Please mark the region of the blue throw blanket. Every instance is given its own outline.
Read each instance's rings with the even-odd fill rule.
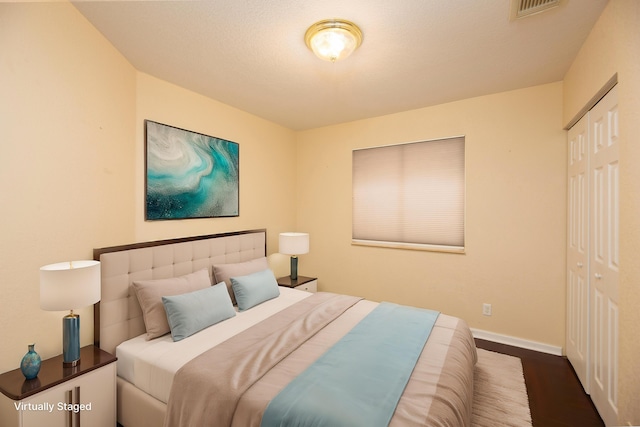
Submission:
[[[387,426],[438,316],[439,312],[387,303],[382,303],[308,368],[286,386],[269,404],[263,415],[261,427],[290,426],[338,427],[345,426]]]

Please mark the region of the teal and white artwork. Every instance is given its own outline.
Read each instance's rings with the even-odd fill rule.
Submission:
[[[146,220],[154,220],[221,217],[239,216],[239,144],[230,141],[146,120],[145,124],[146,146]]]

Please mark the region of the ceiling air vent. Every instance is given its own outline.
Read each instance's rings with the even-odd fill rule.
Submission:
[[[562,0],[512,0],[511,9],[511,14],[510,19],[513,20],[533,15],[559,6]]]

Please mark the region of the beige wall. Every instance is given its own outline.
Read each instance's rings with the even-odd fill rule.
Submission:
[[[471,327],[563,347],[565,323],[565,278],[566,132],[562,130],[562,83],[555,83],[365,120],[298,133],[298,183],[297,220],[299,229],[311,233],[311,251],[300,259],[300,273],[319,277],[320,289],[361,295],[374,300],[386,300],[436,309],[465,318]],[[351,151],[358,148],[438,138],[459,135],[466,136],[466,251],[465,255],[351,246]],[[484,302],[493,305],[493,316],[481,315]]]
[[[640,285],[640,264],[638,257],[640,250],[640,144],[640,2],[636,0],[611,0],[602,14],[565,77],[564,94],[565,99],[564,122],[569,122],[601,87],[617,72],[618,77],[620,144],[620,262],[621,268],[619,289],[620,303],[619,396],[619,425],[640,425],[640,365],[637,360],[640,349]]]
[[[277,251],[278,232],[289,230],[295,223],[295,132],[231,107],[140,72],[137,81],[136,160],[136,211],[135,215],[136,241],[144,241],[246,229],[268,228],[268,252]],[[240,216],[233,218],[220,218],[173,221],[144,221],[144,119],[151,120],[237,142],[240,146]]]
[[[92,247],[131,241],[134,236],[134,146],[131,141],[135,131],[135,69],[68,3],[0,3],[0,196],[0,326],[0,372],[17,368],[29,342],[36,342],[36,351],[47,357],[60,354],[62,345],[61,319],[64,313],[41,311],[39,305],[39,266],[74,259],[92,259]],[[92,309],[81,310],[81,343],[92,343]]]
[[[92,258],[92,248],[149,240],[254,228],[268,228],[268,252],[277,251],[277,234],[295,227],[295,132],[136,71],[68,2],[55,3],[0,4],[0,81],[3,85],[0,100],[1,187],[2,203],[0,210],[0,317],[1,331],[0,372],[16,368],[31,341],[44,358],[61,353],[61,312],[46,312],[39,309],[39,266],[64,260]],[[240,217],[232,218],[144,222],[144,118],[235,141],[240,144]],[[93,343],[92,310],[85,309],[80,312],[82,318],[81,345]]]

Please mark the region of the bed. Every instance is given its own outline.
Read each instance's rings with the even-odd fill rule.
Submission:
[[[366,376],[368,381],[383,381],[383,395],[354,396],[356,403],[345,404],[347,410],[355,410],[360,400],[373,399],[375,410],[382,410],[386,402],[394,402],[389,421],[381,424],[393,426],[432,425],[470,426],[473,391],[473,370],[477,357],[471,332],[463,320],[440,313],[433,317],[433,324],[418,352],[404,382],[394,380],[402,375],[402,360],[414,350],[404,350],[404,338],[396,338],[391,325],[405,316],[433,316],[431,312],[322,292],[315,294],[276,286],[278,295],[262,297],[254,306],[239,311],[238,306],[252,302],[255,293],[243,294],[245,289],[255,289],[256,276],[266,277],[262,269],[266,260],[266,230],[260,229],[95,249],[93,257],[101,262],[102,286],[101,302],[95,305],[94,335],[97,346],[117,356],[117,419],[123,427],[209,425],[249,426],[278,425],[282,422],[278,410],[295,414],[293,407],[276,408],[276,402],[288,405],[299,396],[316,396],[303,380],[316,368],[331,391],[332,376],[321,370],[331,365],[352,371],[349,364],[368,365],[358,360],[320,363],[335,353],[355,351],[344,346],[354,341],[353,335],[378,313],[387,313],[371,325],[382,338],[384,329],[390,329],[389,337],[383,339],[383,350],[362,350],[364,358],[371,352],[385,358],[384,351],[392,351],[393,363],[386,362],[390,372]],[[208,302],[215,291],[222,298],[221,286],[213,286],[164,297],[171,331],[151,328],[151,313],[143,292],[159,295],[167,281],[202,279],[205,271],[211,286],[224,281],[223,290],[237,284],[234,313],[229,313],[225,301],[226,318],[207,327],[190,326],[194,322],[174,307],[187,307]],[[325,415],[339,413],[335,408],[350,398],[341,386],[322,397],[309,397],[309,404]],[[356,422],[324,420],[325,425],[357,425],[366,419],[356,415]],[[352,394],[366,393],[375,388],[362,382]],[[400,386],[398,398],[387,398],[390,389]],[[303,408],[297,416],[305,417],[311,412]],[[388,345],[395,339],[401,340],[398,344]]]

